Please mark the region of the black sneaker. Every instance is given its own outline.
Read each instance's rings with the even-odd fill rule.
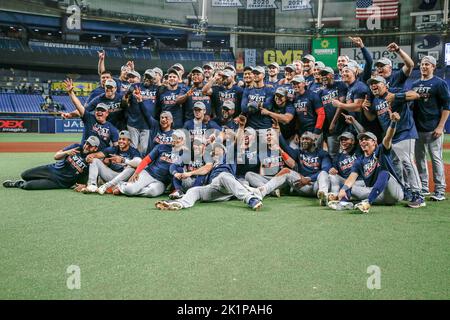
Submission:
[[[7,180],[3,182],[3,187],[8,188],[19,188],[23,185],[24,181],[25,180],[19,180],[15,181],[11,180]]]

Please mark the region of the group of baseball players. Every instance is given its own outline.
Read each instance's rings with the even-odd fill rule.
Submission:
[[[284,77],[280,77],[281,67],[275,62],[266,67],[244,67],[243,80],[238,80],[235,67],[230,64],[219,70],[209,63],[186,72],[179,62],[164,72],[159,68],[146,69],[142,78],[131,61],[122,67],[118,79],[105,69],[105,53],[99,51],[100,86],[93,91],[84,106],[75,94],[72,79],[65,80],[66,90],[76,108],[74,112],[61,114],[63,118],[80,117],[85,125],[81,143],[68,146],[55,154],[56,163],[38,167],[23,172],[21,180],[3,182],[4,187],[14,187],[30,190],[75,187],[76,192],[153,197],[169,193],[169,200],[157,201],[154,206],[161,210],[178,210],[191,207],[198,201],[222,201],[237,197],[254,210],[260,210],[264,197],[291,194],[318,198],[320,204],[332,209],[368,213],[372,204],[391,205],[404,200],[411,209],[425,206],[425,195],[436,201],[445,200],[446,184],[442,154],[445,124],[450,112],[450,97],[446,81],[434,75],[437,60],[431,56],[424,56],[419,63],[421,78],[413,83],[411,89],[405,90],[404,86],[414,67],[414,61],[395,43],[388,44],[387,50],[397,53],[404,63],[401,69],[394,71],[391,59],[382,58],[374,62],[361,38],[350,38],[360,48],[366,62],[364,68],[346,56],[339,56],[335,70],[308,54],[284,68]],[[429,189],[426,156],[427,150],[431,158],[435,188],[431,194]]]

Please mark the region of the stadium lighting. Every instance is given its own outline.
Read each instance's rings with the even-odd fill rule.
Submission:
[[[39,29],[34,29],[35,32],[39,32]]]
[[[48,36],[51,36],[53,34],[50,32],[46,34],[50,35]]]

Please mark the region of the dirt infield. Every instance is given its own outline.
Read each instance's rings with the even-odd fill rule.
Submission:
[[[0,152],[6,153],[25,152],[29,153],[38,152],[55,152],[71,144],[70,142],[13,142],[2,142],[0,145]],[[445,163],[445,173],[447,182],[447,186],[446,191],[450,193],[450,165]],[[434,190],[434,184],[430,176],[430,191]],[[450,149],[450,143],[444,144],[444,149]],[[428,162],[428,166],[430,175],[431,176],[432,171],[430,162]]]
[[[0,145],[0,152],[6,152],[10,153],[19,152],[25,152],[29,153],[38,152],[55,152],[71,144],[70,142],[2,142]]]

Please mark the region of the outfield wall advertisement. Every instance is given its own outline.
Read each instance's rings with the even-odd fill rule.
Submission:
[[[83,132],[83,128],[84,128],[83,122],[79,119],[55,119],[55,133],[79,133]]]
[[[0,118],[0,132],[3,133],[9,132],[16,133],[39,133],[39,119],[23,118]]]

